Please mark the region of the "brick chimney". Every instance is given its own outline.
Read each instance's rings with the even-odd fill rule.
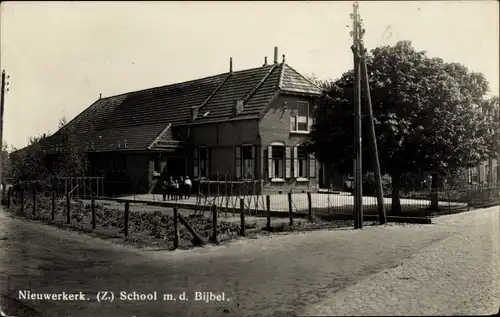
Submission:
[[[232,116],[234,117],[240,114],[243,109],[243,101],[241,100],[235,100],[233,104],[232,111]]]
[[[195,107],[191,107],[191,121],[195,121],[197,119],[199,110],[198,111],[198,107],[194,106]]]
[[[229,72],[232,73],[233,71],[233,64],[232,57],[230,57],[230,68]]]
[[[277,64],[278,62],[278,47],[275,47],[274,50],[274,64]]]

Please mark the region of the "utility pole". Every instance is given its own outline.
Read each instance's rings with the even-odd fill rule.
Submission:
[[[496,111],[497,111],[497,121],[498,119],[497,126],[497,165],[497,190],[500,190],[500,100],[498,100]]]
[[[351,48],[353,52],[354,60],[354,108],[355,118],[354,127],[355,131],[354,150],[354,221],[354,229],[362,229],[363,219],[362,192],[362,136],[361,113],[361,68],[359,54],[360,34],[358,6],[359,6],[356,1],[353,5],[353,12],[351,17],[353,20],[353,28],[352,32],[353,38],[353,44]]]
[[[365,110],[367,115],[369,130],[370,142],[370,152],[372,164],[372,168],[374,173],[377,199],[377,208],[380,224],[384,224],[387,222],[385,209],[384,206],[382,182],[380,165],[378,151],[374,121],[370,90],[369,79],[366,60],[366,50],[364,46],[363,37],[365,31],[362,27],[362,21],[359,22],[361,31],[359,36],[360,40],[360,54],[362,73],[365,96]]]
[[[1,75],[1,79],[0,102],[0,187],[2,188],[1,193],[1,202],[3,205],[5,198],[5,184],[3,175],[4,169],[3,162],[4,164],[3,151],[3,127],[4,119],[3,121],[4,115],[4,103],[6,86],[8,86],[8,83],[6,83],[6,77],[9,78],[9,76],[6,76],[5,70],[3,70]],[[8,92],[8,87],[7,90]]]

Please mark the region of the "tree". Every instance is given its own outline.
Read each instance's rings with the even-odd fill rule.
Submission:
[[[392,211],[398,214],[401,210],[399,195],[402,184],[402,176],[408,173],[426,174],[430,172],[433,176],[432,186],[437,192],[439,177],[476,163],[496,152],[495,148],[487,145],[492,142],[493,137],[489,132],[492,127],[490,122],[483,114],[479,106],[488,90],[488,83],[482,74],[468,71],[465,66],[454,63],[446,63],[441,59],[428,57],[425,51],[416,51],[409,41],[401,41],[394,45],[376,48],[367,55],[367,67],[369,76],[376,134],[382,173],[391,175],[392,181]],[[315,122],[312,128],[310,148],[322,162],[334,164],[340,172],[351,173],[353,166],[354,142],[353,89],[354,75],[352,69],[329,85],[329,90],[323,94],[317,107],[314,112]],[[363,164],[365,172],[371,167],[368,149],[368,129],[363,127]]]
[[[38,136],[30,138],[28,146],[20,150],[11,153],[9,159],[11,163],[9,170],[9,177],[14,181],[18,180],[25,181],[34,181],[41,184],[51,184],[55,177],[73,177],[85,175],[87,168],[87,159],[85,151],[79,143],[71,126],[67,124],[65,116],[59,121],[59,130],[54,134],[49,137],[46,133]],[[56,148],[56,151],[51,151]]]
[[[482,111],[486,118],[489,122],[488,125],[492,129],[488,132],[494,136],[493,140],[489,140],[488,146],[492,155],[489,156],[488,161],[489,168],[488,179],[491,180],[493,179],[493,159],[495,159],[495,152],[497,155],[497,164],[500,164],[500,154],[499,156],[500,148],[500,100],[498,96],[494,96],[483,101],[481,105]],[[497,183],[500,184],[500,170],[497,166]]]
[[[59,156],[57,161],[57,165],[55,169],[59,177],[69,177],[82,176],[87,172],[88,162],[86,152],[76,138],[76,134],[73,127],[67,124],[66,117],[61,117],[59,124],[59,129],[54,138],[59,141]]]
[[[305,76],[307,80],[308,80],[319,88],[327,92],[331,83],[331,80],[325,80],[319,79],[317,75],[313,73],[309,75],[307,75]]]
[[[12,182],[16,182],[17,180],[44,181],[49,178],[50,173],[45,164],[46,152],[39,143],[47,138],[47,134],[42,134],[35,137],[30,137],[28,146],[20,150],[14,150],[9,156],[9,168],[6,170],[7,176]]]

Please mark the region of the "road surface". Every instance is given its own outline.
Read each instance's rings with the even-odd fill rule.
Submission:
[[[361,232],[349,229],[282,235],[237,241],[226,246],[180,251],[143,251],[126,246],[119,246],[99,239],[33,222],[13,219],[0,210],[0,270],[3,291],[9,290],[17,297],[21,289],[35,294],[70,293],[84,293],[85,301],[41,300],[22,300],[26,304],[44,316],[86,317],[91,316],[235,316],[356,315],[489,314],[498,312],[499,303],[499,211],[496,207],[468,213],[441,217],[431,225],[389,225],[381,227],[365,227]],[[157,301],[119,300],[120,291],[131,293],[157,293]],[[224,292],[224,301],[195,301],[195,292]],[[95,301],[97,292],[114,292],[114,301]],[[189,300],[182,301],[178,296],[184,292]]]

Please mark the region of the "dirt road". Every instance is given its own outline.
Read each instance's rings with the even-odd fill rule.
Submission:
[[[44,316],[66,316],[77,317],[100,316],[235,316],[274,316],[332,313],[328,310],[338,298],[363,297],[363,288],[353,289],[357,285],[362,285],[388,268],[411,264],[410,257],[427,256],[428,266],[433,267],[432,259],[439,258],[439,247],[463,236],[471,237],[466,245],[454,246],[472,250],[481,248],[481,252],[470,253],[469,260],[496,266],[489,251],[494,252],[492,240],[498,239],[498,228],[494,228],[492,219],[499,219],[498,207],[473,213],[441,217],[433,225],[391,225],[380,227],[366,227],[361,231],[348,230],[322,231],[290,235],[278,235],[251,240],[237,241],[226,246],[180,251],[143,251],[124,246],[118,246],[102,240],[32,222],[11,218],[0,210],[0,270],[3,291],[9,288],[18,297],[20,289],[35,294],[84,293],[85,300],[22,300]],[[443,312],[447,306],[450,313],[466,309],[442,295],[434,305],[436,312]],[[157,301],[119,300],[120,292],[148,294],[156,292]],[[196,301],[195,292],[215,292],[222,301]],[[114,301],[96,300],[98,292],[113,292]],[[484,306],[491,305],[489,295],[474,298]],[[423,294],[422,290],[408,289],[405,295]],[[189,300],[181,300],[180,296],[184,291]],[[347,313],[355,311],[354,306],[348,306]],[[458,282],[475,282],[469,278]],[[491,292],[491,288],[484,288],[486,292]],[[481,230],[486,233],[472,234]]]

